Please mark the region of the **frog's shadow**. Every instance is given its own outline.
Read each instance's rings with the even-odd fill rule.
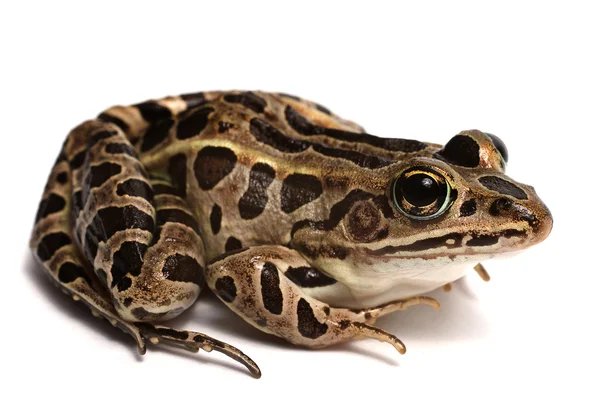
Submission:
[[[418,342],[426,342],[434,346],[443,345],[444,341],[460,340],[460,341],[481,339],[487,336],[490,330],[488,321],[478,307],[476,297],[465,278],[453,283],[453,291],[446,293],[440,289],[428,294],[439,300],[442,306],[438,311],[425,306],[417,306],[383,317],[377,322],[377,326],[395,334],[411,347]],[[305,350],[300,347],[292,345],[282,339],[264,333],[252,327],[222,304],[208,289],[204,288],[196,304],[179,317],[164,324],[180,329],[198,329],[202,332],[211,335],[213,331],[224,332],[231,337],[243,335],[244,339],[288,350]],[[102,321],[92,316],[88,309],[75,302],[52,285],[33,257],[29,256],[26,262],[25,274],[34,284],[36,289],[70,317],[82,322],[94,332],[112,341],[121,343],[127,346],[138,361],[144,359],[136,352],[136,347],[129,337],[106,321]],[[389,364],[396,365],[395,358],[382,356],[351,343],[319,350],[323,351],[348,351],[378,359]],[[226,361],[210,359],[215,364],[236,368]],[[153,346],[152,351],[160,350],[170,352],[175,351],[167,347]],[[181,353],[186,356],[200,358],[190,353]]]

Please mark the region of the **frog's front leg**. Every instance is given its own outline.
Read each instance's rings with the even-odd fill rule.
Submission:
[[[281,246],[258,246],[235,253],[228,253],[219,259],[212,262],[207,268],[206,277],[209,287],[234,311],[248,322],[260,330],[283,338],[292,343],[314,348],[320,348],[353,339],[373,338],[391,344],[401,353],[405,353],[405,346],[397,337],[371,325],[380,316],[418,304],[428,304],[435,307],[439,306],[436,300],[426,297],[415,297],[390,303],[379,307],[359,310],[332,307],[307,295],[286,271],[301,268],[307,268],[307,262],[297,251]]]

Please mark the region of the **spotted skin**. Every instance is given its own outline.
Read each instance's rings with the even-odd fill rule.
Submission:
[[[549,212],[530,186],[520,184],[504,175],[508,153],[500,138],[474,130],[459,133],[444,146],[407,139],[385,139],[367,133],[359,125],[341,118],[319,104],[286,94],[233,91],[192,93],[108,109],[74,129],[67,137],[50,175],[35,220],[30,246],[48,275],[65,292],[134,337],[142,353],[147,342],[176,344],[188,349],[218,350],[244,364],[254,376],[261,376],[257,365],[239,350],[201,333],[175,330],[155,323],[177,316],[192,305],[205,282],[227,306],[256,328],[303,346],[319,348],[357,338],[374,338],[391,344],[402,353],[405,346],[393,335],[372,326],[379,316],[417,304],[437,306],[437,302],[419,295],[461,277],[475,264],[493,254],[524,249],[546,238],[553,223]],[[407,169],[435,170],[452,195],[440,216],[430,220],[417,220],[400,211],[391,195],[393,184]]]
[[[228,279],[230,285],[235,284],[235,296],[220,296],[229,307],[248,322],[264,332],[281,337],[292,343],[315,348],[320,348],[349,340],[368,337],[392,344],[399,352],[404,353],[404,346],[400,340],[393,335],[372,326],[378,317],[417,304],[428,304],[438,308],[436,300],[425,297],[419,297],[367,309],[353,310],[342,308],[333,308],[307,294],[286,276],[285,270],[289,268],[299,268],[307,261],[297,252],[282,246],[259,246],[233,254],[209,265],[207,269],[207,282],[210,288],[222,294],[223,280]]]

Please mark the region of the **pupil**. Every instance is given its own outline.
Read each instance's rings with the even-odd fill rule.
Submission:
[[[441,194],[441,189],[436,181],[426,174],[415,174],[405,179],[401,186],[402,197],[408,202],[414,206],[419,207],[427,206],[437,201]]]

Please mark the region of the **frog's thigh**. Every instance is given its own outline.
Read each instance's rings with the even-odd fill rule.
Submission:
[[[207,267],[206,278],[209,287],[234,311],[252,325],[263,331],[283,338],[294,344],[317,348],[324,347],[351,339],[373,338],[390,343],[400,352],[404,352],[404,347],[400,340],[386,332],[367,324],[373,320],[365,318],[365,313],[360,310],[353,311],[341,308],[334,308],[309,296],[297,285],[286,276],[284,272],[291,268],[307,267],[307,262],[299,253],[282,246],[258,246],[235,253],[229,253],[219,260],[213,262]]]

